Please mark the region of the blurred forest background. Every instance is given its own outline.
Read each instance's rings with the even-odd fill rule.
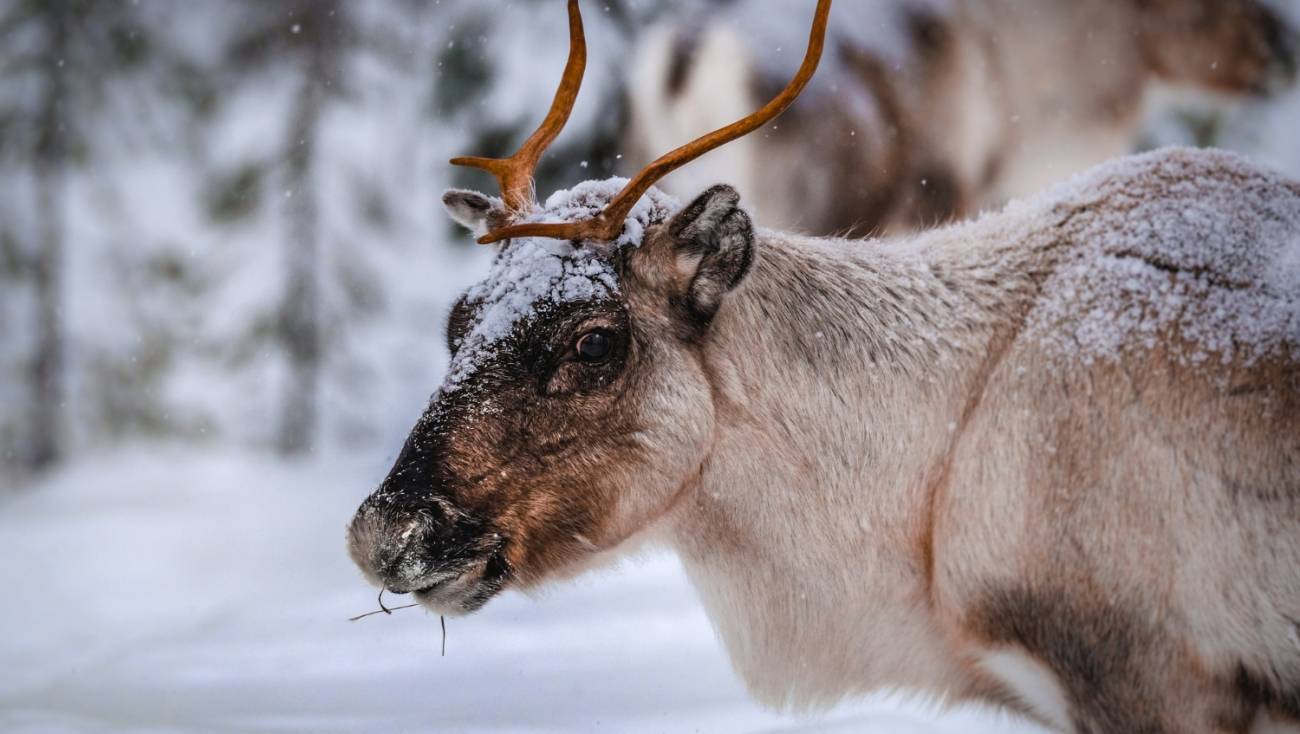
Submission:
[[[549,102],[549,77],[564,64],[565,13],[552,2],[261,0],[203,3],[150,0],[8,0],[0,5],[0,471],[12,477],[45,468],[71,456],[133,441],[225,442],[271,448],[288,455],[398,438],[424,403],[441,365],[441,313],[455,275],[485,258],[445,220],[438,197],[447,185],[486,182],[448,169],[446,158],[465,151],[498,152],[518,142]],[[609,1],[587,19],[595,66],[568,134],[540,172],[540,186],[609,174],[619,119],[616,100],[619,63],[633,31],[672,3]]]
[[[923,702],[884,698],[846,704],[818,724],[757,707],[736,678],[676,559],[661,553],[630,572],[586,576],[533,599],[509,592],[472,617],[451,620],[446,658],[439,654],[437,620],[414,611],[347,622],[374,607],[374,593],[345,554],[343,530],[357,505],[384,475],[445,369],[444,317],[455,296],[484,273],[492,253],[450,223],[438,198],[450,186],[496,192],[486,175],[446,164],[454,154],[503,155],[517,146],[545,113],[568,52],[562,0],[0,0],[0,558],[0,627],[0,729],[6,732],[705,731],[821,731],[833,719],[851,732],[1035,732],[1037,725],[980,709],[938,715]],[[1099,131],[1075,113],[1076,89],[1047,75],[1064,69],[1076,85],[1133,80],[1112,56],[1067,50],[1070,42],[1138,32],[1106,9],[1247,6],[1238,0],[836,0],[830,31],[835,47],[797,106],[771,126],[679,172],[682,197],[728,177],[726,164],[750,154],[750,185],[792,184],[746,201],[761,224],[789,190],[848,192],[847,208],[891,185],[912,188],[893,204],[957,201],[931,172],[929,153],[964,134],[953,126],[966,119],[1009,138],[1056,124],[1053,134],[1012,152],[1031,173],[1066,175],[1080,166],[1073,131]],[[539,194],[635,168],[779,86],[802,55],[812,0],[582,0],[590,62],[572,117],[538,169]],[[1300,94],[1293,85],[1223,103],[1201,94],[1165,97],[1121,138],[1115,152],[1172,143],[1225,146],[1300,177]],[[1022,117],[979,88],[951,89],[908,57],[957,37],[1005,57],[1008,67],[1043,83],[1035,103],[1055,119]],[[735,22],[736,34],[707,46],[697,84],[683,61],[711,12]],[[638,144],[629,143],[639,99],[653,101],[684,83],[688,90]],[[638,76],[632,66],[662,20],[683,32],[660,47],[659,75]],[[893,169],[854,184],[846,179],[883,150],[914,158],[906,179]],[[1041,8],[1068,8],[1072,20],[1044,30]],[[979,9],[1025,12],[1026,23],[997,22]],[[1298,23],[1300,0],[1263,0]],[[977,10],[947,27],[933,21],[953,8]],[[936,211],[922,206],[901,212],[928,225]],[[1179,42],[1180,28],[1155,24],[1145,29]],[[1217,51],[1200,60],[1199,72],[1219,73]],[[744,53],[763,71],[745,84]],[[959,216],[996,202],[972,198]],[[1230,26],[1200,22],[1212,34]]]
[[[499,154],[518,144],[546,107],[566,51],[563,11],[547,0],[293,0],[192,3],[169,0],[6,0],[0,4],[0,476],[18,480],[73,456],[132,442],[155,441],[266,447],[287,455],[397,443],[425,401],[442,366],[442,310],[489,256],[453,230],[437,202],[441,190],[455,184],[493,190],[483,175],[445,165],[454,153]],[[635,37],[656,19],[709,5],[708,0],[603,0],[587,10],[591,65],[573,119],[539,170],[539,191],[611,174],[621,167],[625,68]],[[1293,138],[1295,95],[1229,110],[1180,110],[1155,119],[1143,143],[1192,142],[1268,151],[1267,161],[1296,171],[1295,145],[1279,147],[1278,138]]]

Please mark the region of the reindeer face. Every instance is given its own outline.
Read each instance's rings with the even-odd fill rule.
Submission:
[[[413,592],[424,605],[449,614],[474,611],[509,583],[524,586],[569,570],[655,522],[693,482],[709,449],[714,421],[710,391],[700,360],[710,323],[724,296],[748,272],[753,248],[752,228],[731,188],[717,185],[681,211],[651,184],[700,155],[764,125],[791,104],[815,71],[824,43],[831,0],[818,0],[807,52],[791,84],[758,111],[656,159],[631,181],[589,182],[553,196],[539,209],[532,200],[533,169],[569,116],[586,64],[586,46],[578,1],[568,0],[570,51],[552,106],[537,129],[510,158],[458,157],[450,162],[491,172],[501,186],[503,201],[464,191],[450,191],[443,200],[453,217],[489,242],[505,242],[487,280],[467,292],[451,315],[448,334],[453,355],[447,378],[418,423],[386,480],[361,506],[349,529],[351,556],[371,580],[395,592]]]
[[[653,188],[633,209],[616,242],[584,245],[543,238],[510,239],[499,252],[488,279],[468,291],[453,309],[447,330],[452,359],[448,374],[381,487],[362,504],[349,530],[351,556],[371,580],[395,592],[415,592],[418,600],[443,613],[473,612],[507,584],[528,586],[551,576],[579,570],[661,516],[690,484],[709,449],[713,418],[709,389],[697,357],[711,320],[725,293],[745,275],[753,249],[750,223],[729,187],[715,187],[678,213],[673,202]],[[595,182],[553,196],[533,219],[569,221],[600,211],[614,190],[608,182]],[[443,198],[454,218],[478,232],[502,214],[499,202],[471,192],[451,192]]]

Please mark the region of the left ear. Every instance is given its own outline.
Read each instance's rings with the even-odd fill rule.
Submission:
[[[749,271],[753,258],[754,245],[752,224],[748,215],[738,205],[740,196],[731,186],[719,184],[708,189],[682,210],[668,224],[668,231],[674,243],[677,269],[690,280],[683,298],[693,320],[706,325],[717,311],[725,294],[737,285]]]
[[[443,194],[442,203],[453,220],[470,230],[476,237],[484,235],[490,230],[503,225],[506,219],[505,207],[501,199],[486,196],[474,191],[459,189],[450,189]]]

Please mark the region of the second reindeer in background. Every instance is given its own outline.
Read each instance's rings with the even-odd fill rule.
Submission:
[[[673,174],[660,185],[670,193],[687,197],[720,180],[733,185],[768,226],[824,234],[845,232],[858,236],[910,230],[956,219],[1033,193],[1101,161],[1134,150],[1156,91],[1179,90],[1200,98],[1237,98],[1262,95],[1290,83],[1295,71],[1294,30],[1257,0],[1051,0],[1029,3],[1000,0],[893,0],[842,5],[830,30],[821,72],[780,123],[711,154],[707,165]],[[731,3],[704,19],[693,17],[660,27],[634,54],[628,86],[630,120],[626,141],[632,161],[740,117],[785,84],[798,60],[802,30],[752,1]]]

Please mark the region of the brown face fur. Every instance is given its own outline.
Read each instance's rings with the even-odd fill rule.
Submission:
[[[416,592],[417,599],[444,613],[472,612],[509,584],[528,586],[555,575],[585,568],[587,560],[654,523],[691,482],[708,450],[713,418],[708,386],[695,355],[725,292],[738,283],[748,269],[752,245],[750,224],[731,188],[716,186],[669,220],[667,212],[649,222],[641,246],[582,251],[561,256],[613,274],[618,287],[578,299],[542,298],[487,350],[473,341],[493,303],[467,295],[454,307],[447,329],[452,355],[451,375],[411,434],[387,479],[360,507],[349,531],[352,557],[372,581],[396,592]],[[453,191],[448,209],[472,227],[495,211],[489,199]],[[508,242],[497,263],[511,247],[535,246],[535,241]]]

